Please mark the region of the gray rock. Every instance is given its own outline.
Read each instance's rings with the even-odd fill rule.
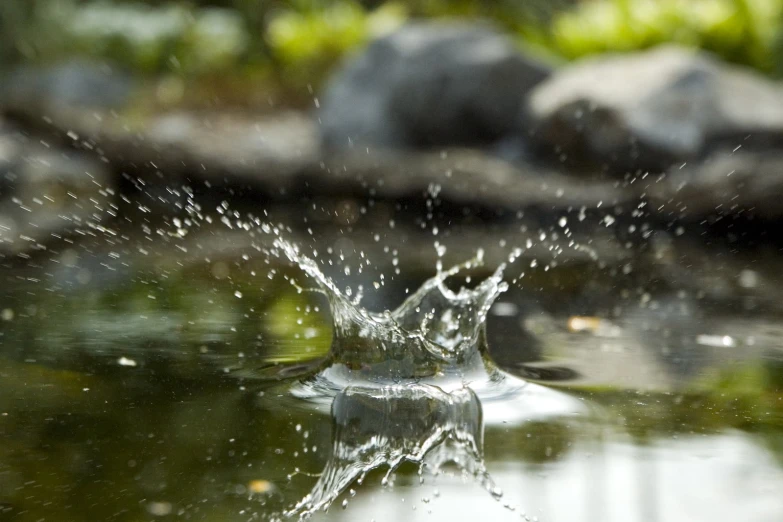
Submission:
[[[440,198],[460,204],[477,204],[492,208],[515,209],[533,207],[559,213],[568,209],[595,208],[600,203],[606,206],[634,201],[641,184],[632,185],[630,189],[618,186],[613,180],[597,180],[568,175],[555,169],[525,160],[510,162],[476,149],[445,147],[436,151],[378,150],[368,155],[363,149],[321,154],[318,141],[318,123],[300,113],[286,112],[260,118],[232,113],[164,113],[139,123],[96,110],[69,112],[54,120],[51,127],[61,133],[79,136],[80,142],[98,143],[103,155],[113,163],[142,165],[151,172],[146,191],[156,184],[164,190],[175,176],[184,176],[213,186],[234,185],[259,195],[297,197],[303,193],[316,193],[323,197],[341,197],[358,192],[365,194],[369,186],[378,198],[420,197],[433,185],[442,186]]]
[[[323,142],[328,148],[337,149],[364,146],[395,148],[482,144],[491,142],[517,129],[520,123],[517,118],[526,93],[549,74],[548,68],[521,54],[511,41],[488,26],[463,23],[421,23],[408,25],[390,35],[372,42],[363,52],[349,61],[330,82],[321,101],[320,117]]]
[[[29,112],[55,110],[67,108],[99,108],[104,109],[119,108],[127,103],[132,92],[133,84],[129,75],[100,64],[82,60],[75,60],[48,66],[22,66],[10,72],[0,87],[0,104],[7,108]]]
[[[783,142],[783,92],[777,84],[748,70],[723,64],[704,53],[671,46],[665,46],[644,53],[588,59],[560,71],[537,87],[530,96],[528,110],[536,124],[536,141],[553,152],[564,154],[577,163],[606,163],[618,169],[662,169],[674,163],[698,158],[717,144],[744,143],[750,134],[757,143],[768,145]]]
[[[746,151],[742,149],[734,151],[727,150],[714,152],[705,161],[672,168],[662,181],[650,185],[648,195],[655,203],[653,207],[661,209],[660,214],[700,221],[706,216],[751,215],[767,219],[780,219],[783,215],[781,200],[783,196],[783,158],[780,151]]]

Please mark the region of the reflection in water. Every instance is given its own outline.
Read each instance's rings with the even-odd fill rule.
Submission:
[[[526,508],[524,512],[507,510],[482,501],[481,492],[465,487],[457,481],[442,481],[438,484],[439,498],[430,496],[427,505],[415,501],[430,494],[433,490],[402,484],[396,487],[393,494],[370,490],[352,500],[349,511],[331,514],[321,520],[365,522],[371,520],[418,522],[469,520],[561,522],[751,522],[778,522],[783,519],[783,499],[780,494],[783,483],[783,471],[771,465],[770,454],[757,446],[751,438],[734,432],[712,437],[691,437],[680,440],[663,439],[650,446],[637,446],[614,437],[599,444],[582,444],[561,460],[533,468],[513,458],[495,462],[488,458],[487,464],[507,495]],[[400,498],[410,499],[410,505],[401,503]]]
[[[386,484],[396,469],[405,462],[420,464],[419,473],[439,474],[443,464],[454,463],[465,475],[474,477],[497,499],[502,494],[486,471],[483,461],[483,426],[481,404],[475,393],[467,387],[447,393],[434,386],[419,384],[408,384],[373,388],[349,387],[335,397],[332,406],[333,434],[332,454],[322,474],[310,493],[287,514],[308,515],[319,509],[325,509],[357,479],[360,484],[368,472],[383,466],[388,466],[388,471],[382,482]]]

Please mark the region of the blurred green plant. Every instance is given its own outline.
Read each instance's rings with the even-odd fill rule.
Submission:
[[[290,80],[315,82],[321,78],[346,54],[364,44],[369,40],[390,32],[403,23],[407,16],[406,9],[401,4],[387,3],[369,12],[359,4],[351,1],[341,1],[325,7],[300,11],[291,10],[282,12],[271,21],[267,29],[267,40],[274,57],[281,66],[284,73]]]
[[[133,70],[148,73],[180,69],[187,73],[198,73],[224,69],[236,66],[242,58],[249,40],[242,18],[233,10],[217,8],[195,9],[184,4],[172,4],[155,8],[138,3],[116,4],[104,2],[92,2],[79,5],[60,2],[60,9],[44,13],[50,24],[60,21],[63,42],[57,42],[67,51],[108,59]],[[49,49],[49,54],[56,54],[56,50]]]
[[[768,73],[776,73],[780,65],[777,57],[783,16],[783,0],[595,0],[583,2],[571,10],[556,15],[548,29],[543,31],[533,29],[527,33],[556,53],[568,59],[608,52],[625,52],[643,49],[670,42],[711,51],[725,60],[750,66]]]
[[[2,51],[7,61],[50,62],[76,55],[82,55],[101,60],[106,60],[141,74],[158,73],[170,70],[197,73],[207,72],[235,67],[241,62],[248,47],[250,38],[241,15],[236,10],[214,7],[196,8],[189,4],[172,2],[156,7],[137,2],[122,3],[103,1],[52,0],[48,2],[26,2],[18,0],[8,0],[0,12],[0,28],[4,34]]]
[[[241,77],[248,85],[260,80],[268,93],[283,93],[288,101],[310,100],[312,91],[343,56],[373,38],[392,30],[406,19],[406,10],[402,4],[388,3],[372,9],[352,0],[340,0],[336,2],[294,0],[282,5],[249,0],[199,1],[195,2],[169,1],[52,0],[47,2],[28,2],[24,0],[7,0],[0,9],[0,57],[4,63],[51,63],[77,56],[108,62],[143,76],[175,75],[216,85],[233,92],[221,93],[235,100],[238,83],[229,78]],[[188,88],[196,92],[211,91],[190,80]],[[238,94],[250,96],[247,90],[258,86],[245,85]],[[216,92],[209,99],[224,98]]]

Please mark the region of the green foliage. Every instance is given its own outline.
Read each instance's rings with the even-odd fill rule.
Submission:
[[[9,0],[0,7],[0,56],[7,64],[14,61],[49,63],[77,56],[106,61],[138,74],[150,76],[172,74],[193,80],[197,75],[203,82],[188,81],[188,90],[198,93],[206,90],[204,83],[226,92],[211,92],[207,99],[249,97],[248,88],[258,88],[251,80],[260,80],[268,94],[283,93],[287,101],[309,101],[312,95],[307,86],[317,86],[344,55],[373,38],[393,30],[406,19],[406,9],[400,4],[388,3],[371,10],[352,0],[327,1],[296,0],[274,5],[262,0],[225,0],[220,2],[75,0],[53,0],[46,2],[28,2],[24,0]],[[244,82],[230,80],[241,77]]]
[[[556,13],[574,5],[579,0],[530,0],[522,2],[514,0],[407,0],[405,4],[413,16],[432,18],[453,18],[490,20],[497,25],[511,31],[537,24],[547,24]]]
[[[291,10],[283,12],[272,20],[267,29],[267,40],[273,56],[292,80],[310,81],[314,83],[336,64],[344,55],[362,45],[370,39],[389,32],[401,24],[406,19],[406,11],[400,4],[387,3],[372,11],[367,11],[359,4],[349,1],[341,1],[322,8],[299,11]]]
[[[705,49],[729,61],[749,65],[765,72],[772,72],[777,68],[776,58],[781,19],[783,15],[783,0],[596,0],[582,2],[574,9],[555,16],[549,29],[538,35],[542,42],[555,52],[569,59],[606,52],[624,52],[647,48],[669,42]]]
[[[536,0],[524,3],[513,0],[375,0],[288,0],[280,3],[263,0],[10,0],[0,2],[0,60],[49,62],[79,54],[114,63],[135,72],[149,75],[170,74],[203,78],[202,83],[188,82],[188,90],[200,94],[210,84],[208,99],[248,99],[260,84],[267,94],[295,103],[310,102],[312,88],[317,89],[345,55],[403,23],[409,17],[487,20],[516,36],[520,46],[559,61],[607,52],[629,52],[669,42],[705,49],[731,62],[749,65],[770,75],[783,72],[781,25],[783,18],[783,0]]]
[[[235,10],[220,8],[194,8],[186,4],[172,3],[156,7],[136,2],[120,3],[97,1],[82,3],[71,0],[55,0],[24,7],[12,0],[6,10],[15,14],[17,27],[21,23],[22,28],[15,31],[14,42],[26,60],[49,61],[73,55],[84,55],[99,59],[105,59],[134,71],[145,73],[156,73],[168,70],[197,73],[226,69],[237,65],[242,58],[250,39],[241,16]]]

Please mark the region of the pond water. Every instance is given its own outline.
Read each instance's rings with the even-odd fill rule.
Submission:
[[[478,345],[480,377],[452,375],[446,362],[459,350],[432,355],[422,339],[397,339],[402,350],[421,340],[426,361],[381,368],[372,358],[344,365],[357,375],[376,375],[380,367],[385,378],[339,381],[340,372],[326,375],[329,386],[313,386],[313,376],[326,367],[335,329],[328,298],[301,288],[316,286],[296,265],[264,248],[210,248],[201,240],[150,242],[135,228],[110,234],[124,240],[69,246],[4,268],[0,307],[0,521],[262,520],[293,519],[313,508],[313,520],[494,520],[672,522],[693,520],[775,522],[783,519],[783,332],[777,309],[745,306],[751,296],[716,303],[681,291],[631,293],[590,264],[554,267],[514,284],[520,270],[506,269],[510,289],[477,313],[488,326],[454,334],[447,321],[429,320],[439,347]],[[379,311],[394,309],[435,273],[435,268],[364,265],[354,251],[352,274],[339,263],[321,265],[340,285],[365,283],[363,306]],[[478,289],[496,267],[487,265],[453,275],[447,284],[455,293],[462,284]],[[342,354],[373,349],[365,334],[341,344]]]

